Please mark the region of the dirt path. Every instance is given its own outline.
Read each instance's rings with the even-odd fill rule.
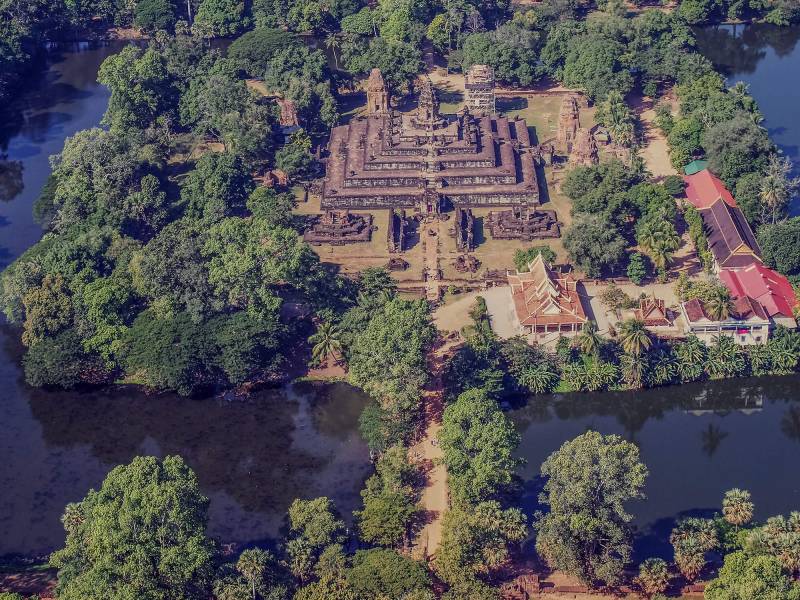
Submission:
[[[448,356],[458,341],[449,341],[433,350],[428,357],[428,368],[431,375],[430,382],[424,392],[425,406],[425,429],[423,438],[410,449],[412,460],[421,466],[426,475],[426,484],[421,495],[420,503],[424,516],[423,525],[419,531],[413,545],[413,554],[416,558],[424,560],[434,558],[442,538],[442,518],[449,506],[449,495],[446,469],[440,462],[442,451],[438,444],[438,435],[442,425],[442,415],[444,407],[443,381],[442,375]]]
[[[642,149],[642,155],[648,169],[657,181],[669,175],[678,174],[672,165],[670,160],[668,143],[664,135],[655,123],[656,114],[652,100],[636,97],[632,101],[632,105],[642,124],[644,145]],[[666,101],[672,103],[668,95]]]

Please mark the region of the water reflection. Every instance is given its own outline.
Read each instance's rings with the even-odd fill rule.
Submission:
[[[227,541],[247,541],[276,536],[289,503],[296,497],[331,496],[343,512],[348,513],[358,506],[359,490],[369,470],[368,450],[357,432],[357,419],[367,399],[357,390],[344,384],[298,384],[284,389],[263,391],[244,401],[194,400],[168,395],[147,396],[134,388],[119,388],[93,394],[28,392],[29,412],[20,410],[12,420],[1,425],[6,431],[0,449],[6,464],[0,468],[0,552],[33,552],[57,545],[63,538],[57,521],[65,503],[81,497],[90,486],[97,486],[107,471],[139,454],[180,454],[197,473],[202,491],[211,498],[211,533]]]
[[[723,492],[734,487],[743,487],[753,492],[757,519],[800,508],[800,478],[796,467],[800,458],[800,398],[797,390],[798,376],[790,377],[728,380],[643,391],[588,394],[564,394],[532,399],[527,405],[509,413],[523,435],[519,453],[527,462],[519,471],[524,482],[523,503],[529,514],[539,508],[536,498],[542,484],[538,475],[541,462],[562,444],[589,429],[622,436],[640,446],[642,460],[651,470],[646,489],[647,499],[631,506],[638,532],[637,549],[643,553],[669,555],[668,532],[678,516],[712,513],[719,508]]]

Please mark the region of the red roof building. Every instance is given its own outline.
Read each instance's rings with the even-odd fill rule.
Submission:
[[[754,263],[744,268],[733,270],[726,269],[720,272],[720,278],[734,297],[750,297],[762,305],[769,317],[780,324],[795,328],[794,309],[799,304],[793,288],[787,278],[760,263]]]
[[[641,299],[639,307],[633,311],[635,319],[642,321],[646,327],[670,327],[672,324],[663,299],[659,299],[654,296]]]
[[[681,303],[681,311],[687,325],[686,332],[695,335],[704,342],[711,343],[716,336],[729,336],[739,345],[765,344],[768,340],[771,323],[769,317],[760,303],[746,296],[735,298],[733,309],[728,317],[723,320],[716,320],[710,316],[706,308],[700,300],[694,299]]]
[[[569,275],[557,277],[539,254],[529,265],[529,271],[515,274],[507,274],[516,314],[521,325],[526,332],[540,334],[577,332],[588,319],[577,289],[577,281]]]
[[[715,202],[720,199],[732,207],[736,207],[737,205],[732,195],[726,188],[723,182],[715,176],[708,169],[704,169],[692,175],[685,175],[683,178],[686,183],[685,193],[688,201],[695,206],[698,210],[710,207]]]

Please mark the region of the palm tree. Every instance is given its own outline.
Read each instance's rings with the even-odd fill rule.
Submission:
[[[645,357],[639,354],[624,354],[621,359],[621,364],[622,376],[625,382],[632,388],[641,388],[643,383],[645,370],[647,363]]]
[[[328,361],[329,357],[333,357],[334,361],[338,362],[341,358],[342,354],[342,344],[340,338],[340,330],[337,326],[329,322],[324,322],[318,327],[317,332],[308,338],[309,343],[313,345],[312,350],[312,358],[314,362],[318,364],[324,361]]]
[[[575,339],[576,345],[582,353],[596,357],[598,356],[604,341],[603,337],[598,332],[598,327],[595,321],[589,320],[582,324],[581,333]]]
[[[619,339],[624,351],[629,354],[638,355],[649,349],[652,345],[652,341],[643,321],[631,318],[625,321],[619,326]]]
[[[761,183],[760,198],[764,205],[771,213],[771,220],[774,224],[778,217],[782,213],[788,202],[797,191],[800,180],[790,177],[793,167],[791,161],[786,157],[781,158],[774,154],[770,158],[766,174]]]
[[[334,59],[335,66],[337,70],[339,69],[337,53],[336,52],[341,46],[341,42],[340,37],[338,33],[331,33],[326,37],[324,41],[326,48],[331,51]]]
[[[699,576],[706,564],[705,552],[699,549],[699,545],[695,540],[690,538],[676,546],[674,552],[675,562],[681,574],[685,577],[687,581],[692,582]]]
[[[270,554],[264,550],[257,548],[252,548],[242,552],[236,564],[236,568],[245,578],[251,586],[252,596],[253,600],[256,600],[256,585],[263,579],[267,566],[270,561]]]
[[[677,374],[677,362],[675,356],[667,348],[660,348],[651,358],[648,371],[649,386],[659,386],[671,383]]]
[[[707,351],[706,345],[698,338],[694,335],[689,335],[686,341],[675,345],[675,353],[678,359],[677,368],[678,373],[682,382],[687,382],[694,381],[700,378],[703,372],[703,365],[706,359]]]
[[[754,508],[750,493],[745,490],[735,488],[726,492],[722,504],[722,510],[724,519],[729,523],[737,527],[740,527],[750,522],[753,516]]]
[[[519,383],[535,394],[541,394],[549,392],[557,385],[559,378],[558,374],[553,367],[545,361],[542,361],[524,370],[519,379]]]
[[[673,224],[665,219],[646,219],[639,227],[637,233],[637,240],[642,249],[646,252],[660,272],[664,273],[672,258],[673,252],[680,247],[680,238]]]
[[[671,577],[667,563],[663,560],[659,558],[650,558],[643,561],[640,566],[638,576],[635,581],[647,598],[651,598],[657,594],[663,594],[669,586],[669,582]]]
[[[710,318],[716,321],[723,321],[728,319],[733,309],[733,302],[730,293],[727,288],[721,285],[713,286],[713,288],[704,302],[704,306]]]

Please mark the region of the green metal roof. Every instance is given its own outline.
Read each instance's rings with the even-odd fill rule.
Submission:
[[[707,160],[694,160],[688,164],[684,167],[684,171],[686,175],[693,175],[707,168]]]

